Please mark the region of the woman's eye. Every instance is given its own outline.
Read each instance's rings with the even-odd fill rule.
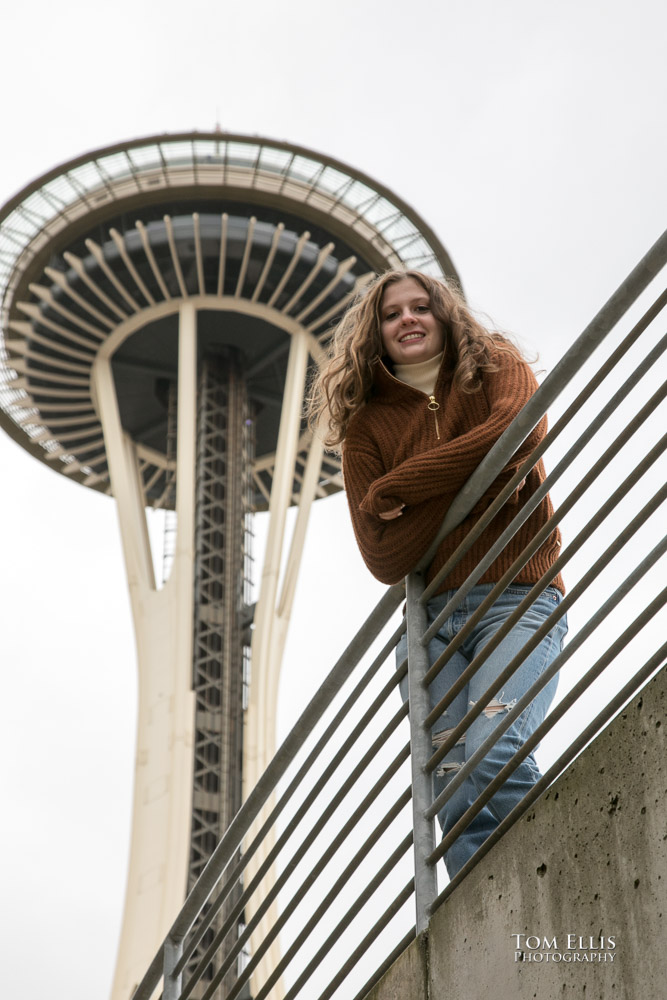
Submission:
[[[429,306],[427,305],[417,305],[415,309],[416,312],[424,312],[429,311]]]

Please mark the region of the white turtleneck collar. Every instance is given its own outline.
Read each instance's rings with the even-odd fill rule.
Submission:
[[[429,396],[433,394],[444,353],[444,351],[435,357],[423,362],[403,365],[395,364],[394,369],[395,377]]]

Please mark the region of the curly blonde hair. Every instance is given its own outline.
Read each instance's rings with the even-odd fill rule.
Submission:
[[[433,315],[444,325],[447,351],[454,367],[453,382],[465,393],[474,393],[480,386],[479,370],[494,371],[498,368],[490,356],[501,349],[521,358],[519,349],[500,333],[491,333],[476,320],[468,308],[461,292],[452,285],[415,270],[390,270],[377,277],[357,296],[336,327],[328,347],[327,358],[313,381],[307,405],[309,423],[322,437],[327,448],[339,452],[352,416],[368,401],[372,392],[375,365],[384,354],[381,336],[381,309],[384,292],[389,285],[411,278],[418,282],[428,294]]]

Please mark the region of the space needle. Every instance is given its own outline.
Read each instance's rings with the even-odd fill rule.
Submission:
[[[30,183],[0,209],[0,424],[36,458],[79,484],[107,494],[116,500],[135,631],[139,689],[134,797],[128,878],[112,1000],[127,1000],[229,822],[273,755],[280,667],[311,504],[342,488],[340,466],[303,425],[303,402],[309,376],[341,311],[376,273],[399,266],[456,279],[451,259],[429,226],[391,191],[344,163],[289,143],[217,131],[149,136],[95,150],[57,167]],[[259,580],[253,581],[252,514],[256,511],[269,511],[266,548]],[[159,561],[152,551],[146,511],[164,511],[164,535]],[[297,506],[294,530],[288,540],[285,519],[290,506]]]

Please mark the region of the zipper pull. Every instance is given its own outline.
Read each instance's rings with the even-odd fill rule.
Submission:
[[[434,395],[429,395],[428,409],[432,411],[434,415],[435,427],[438,441],[440,439],[438,419],[437,416],[437,411],[439,410],[440,406],[436,399],[435,399]]]

